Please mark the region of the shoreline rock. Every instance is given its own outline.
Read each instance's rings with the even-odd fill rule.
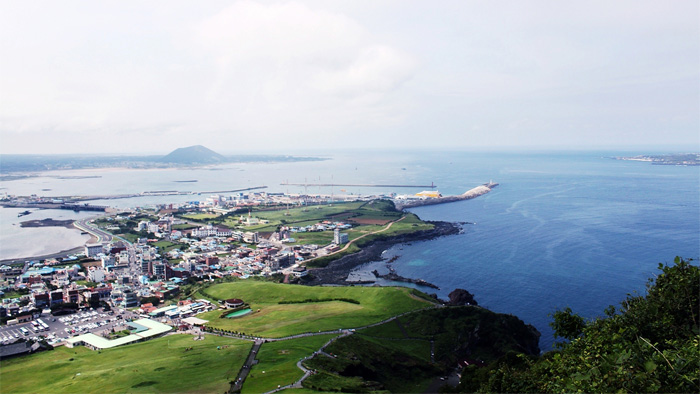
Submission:
[[[415,233],[398,235],[374,241],[368,245],[364,246],[359,252],[344,256],[331,262],[328,266],[321,268],[310,268],[309,273],[314,277],[309,281],[304,282],[305,285],[322,285],[326,284],[343,285],[350,285],[345,280],[350,272],[358,266],[369,262],[381,260],[381,253],[396,244],[428,240],[449,235],[457,235],[460,231],[460,226],[455,223],[439,221],[425,221],[434,225],[434,229],[421,231]]]

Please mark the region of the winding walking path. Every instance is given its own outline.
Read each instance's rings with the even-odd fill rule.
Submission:
[[[433,305],[428,307],[410,311],[399,314],[378,322],[354,328],[304,333],[280,338],[271,338],[257,337],[239,334],[231,334],[213,331],[208,334],[254,341],[254,344],[247,358],[236,379],[232,384],[229,393],[239,393],[253,365],[257,364],[258,360],[256,358],[259,350],[263,343],[282,341],[313,336],[333,334],[341,334],[332,338],[311,355],[303,358],[297,362],[297,367],[305,373],[300,379],[293,383],[288,385],[279,387],[271,391],[266,392],[265,394],[273,393],[279,391],[290,388],[302,388],[302,382],[315,372],[304,367],[303,362],[314,357],[319,354],[331,357],[324,349],[338,339],[352,335],[355,331],[380,325],[394,320],[405,315],[422,311],[441,307],[443,305]]]

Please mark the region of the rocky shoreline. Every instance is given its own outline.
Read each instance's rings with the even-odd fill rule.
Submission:
[[[434,228],[430,230],[426,230],[413,233],[394,236],[377,240],[368,245],[364,246],[361,251],[353,254],[344,256],[331,262],[328,266],[321,268],[314,268],[309,270],[312,279],[303,283],[309,285],[322,285],[326,284],[343,285],[349,285],[346,281],[348,274],[355,268],[360,265],[373,261],[381,260],[381,253],[396,244],[427,240],[433,239],[439,237],[458,234],[461,230],[460,224],[456,223],[437,221],[427,221],[427,223],[433,224]]]

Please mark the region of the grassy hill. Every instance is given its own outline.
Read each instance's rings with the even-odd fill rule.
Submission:
[[[255,313],[236,319],[221,318],[222,311],[213,311],[197,316],[209,321],[208,327],[269,337],[282,337],[307,332],[325,331],[346,328],[354,328],[377,322],[402,313],[431,306],[430,302],[412,295],[413,289],[393,287],[384,288],[372,287],[311,287],[296,285],[288,285],[250,280],[217,284],[203,290],[204,295],[214,299],[238,298],[248,302]],[[311,302],[293,303],[286,302],[298,302],[307,300]]]
[[[192,335],[170,335],[145,342],[99,351],[93,351],[83,347],[72,348],[60,347],[54,350],[2,361],[0,392],[5,393],[119,393],[130,392],[157,393],[188,392],[195,393],[224,392],[229,389],[229,381],[235,378],[252,346],[251,342],[207,335],[203,341],[193,341]],[[190,346],[192,350],[185,351]]]

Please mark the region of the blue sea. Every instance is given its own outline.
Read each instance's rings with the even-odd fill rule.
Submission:
[[[472,200],[412,209],[421,219],[471,223],[464,225],[464,233],[411,244],[396,245],[384,253],[385,260],[399,255],[393,264],[399,275],[424,279],[439,286],[438,295],[444,298],[455,288],[463,288],[473,293],[479,304],[497,312],[510,313],[533,325],[542,333],[541,349],[550,350],[553,341],[549,315],[558,309],[568,307],[588,318],[599,317],[608,305],[617,304],[629,293],[644,293],[646,281],[658,272],[658,262],[671,263],[676,255],[692,258],[700,257],[700,167],[657,166],[644,162],[612,160],[611,156],[656,153],[652,152],[574,152],[552,153],[440,152],[345,152],[329,154],[330,160],[318,162],[279,163],[249,163],[197,169],[120,170],[86,170],[53,172],[41,177],[2,182],[3,192],[22,195],[35,194],[56,196],[134,193],[155,190],[187,190],[204,192],[267,185],[270,192],[346,194],[397,193],[415,193],[423,189],[362,188],[353,186],[335,188],[282,186],[282,182],[303,182],[365,184],[435,184],[443,195],[458,194],[491,180],[500,184],[488,194]],[[150,204],[206,199],[207,194],[174,197],[143,197],[115,200],[102,200],[95,203],[124,208]],[[1,224],[0,244],[7,245],[10,230],[17,237],[16,218]],[[42,239],[33,233],[32,243],[53,243],[52,234]],[[368,268],[386,269],[383,261],[370,264]],[[56,245],[56,251],[79,245]],[[177,180],[199,180],[195,183],[178,183]]]
[[[591,319],[601,316],[608,305],[617,304],[629,294],[644,293],[647,280],[658,272],[658,262],[671,263],[676,255],[696,259],[700,254],[700,167],[655,166],[648,163],[612,160],[609,153],[568,153],[564,154],[463,154],[449,157],[449,165],[442,156],[423,157],[422,165],[431,173],[438,174],[436,184],[473,184],[478,180],[493,180],[501,184],[486,195],[472,200],[418,208],[411,210],[423,219],[465,222],[463,234],[410,244],[396,245],[384,253],[385,260],[399,255],[393,265],[399,275],[424,279],[439,286],[438,295],[444,298],[455,288],[463,288],[473,293],[480,305],[497,312],[514,314],[542,332],[541,347],[545,351],[552,347],[553,339],[549,315],[558,309],[570,307],[577,313]],[[386,270],[384,261],[360,268]]]

